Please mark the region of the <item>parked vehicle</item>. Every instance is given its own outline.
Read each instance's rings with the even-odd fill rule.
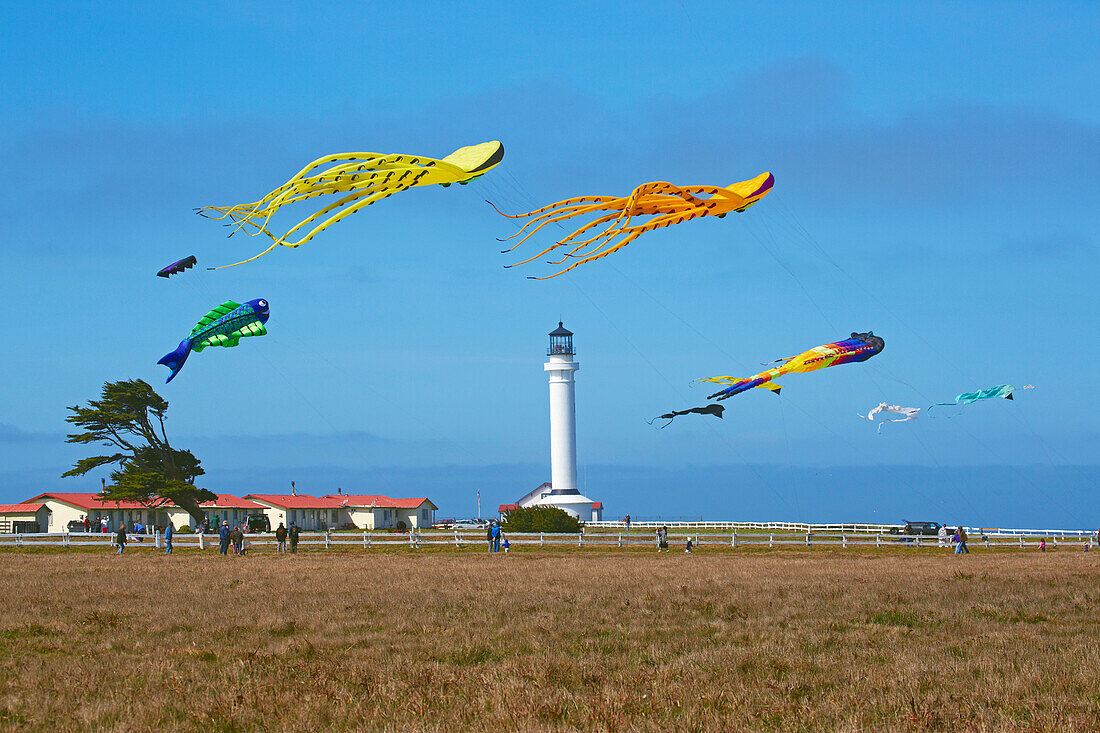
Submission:
[[[483,529],[489,525],[488,520],[482,519],[463,519],[454,522],[451,528],[455,530],[478,530]]]
[[[271,531],[269,518],[263,513],[258,515],[252,515],[247,518],[247,527],[249,533],[262,533]]]
[[[936,522],[928,522],[922,521],[920,522],[906,521],[902,534],[916,536],[937,536],[939,530],[942,525]]]

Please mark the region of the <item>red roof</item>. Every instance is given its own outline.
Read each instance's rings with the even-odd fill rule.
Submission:
[[[22,503],[27,504],[44,499],[52,499],[63,502],[85,509],[107,510],[118,509],[137,509],[142,510],[173,504],[163,499],[154,499],[148,505],[132,500],[105,500],[99,499],[97,493],[44,493]]]
[[[28,500],[24,504],[45,498],[50,498],[90,510],[131,509],[142,509],[176,507],[176,503],[163,499],[155,499],[148,505],[132,500],[115,501],[99,499],[96,493],[46,493]],[[204,502],[199,505],[206,508],[239,508],[260,510],[264,508],[260,505],[230,494],[217,494],[217,500],[210,502]]]
[[[592,509],[601,509],[603,508],[602,504],[603,503],[598,501],[593,503],[592,507],[594,508]]]
[[[334,495],[329,494],[323,498],[328,499],[335,499],[340,500],[340,506],[368,507],[373,506],[383,508],[418,508],[425,503],[431,504],[433,508],[437,508],[427,497],[407,498],[394,498],[382,495],[346,495],[342,494]]]
[[[267,503],[279,507],[289,509],[320,509],[339,508],[346,505],[342,500],[347,497],[315,497],[307,495],[283,495],[261,494],[249,494],[245,498]]]
[[[238,508],[263,510],[263,506],[247,499],[228,494],[217,494],[217,499],[214,501],[201,503],[200,506],[206,508]]]
[[[9,513],[24,513],[35,512],[45,505],[39,502],[28,501],[20,504],[0,505],[0,513],[4,514]]]

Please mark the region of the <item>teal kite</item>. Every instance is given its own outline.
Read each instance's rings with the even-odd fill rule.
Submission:
[[[1013,385],[1007,384],[1003,384],[974,392],[962,393],[957,395],[954,402],[946,403],[936,403],[928,408],[930,410],[935,406],[951,406],[971,404],[976,401],[997,398],[1013,400],[1013,394],[1016,389]],[[1033,389],[1033,385],[1027,385],[1021,389]]]

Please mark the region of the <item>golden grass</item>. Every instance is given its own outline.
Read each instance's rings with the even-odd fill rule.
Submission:
[[[0,561],[0,727],[59,730],[289,730],[378,729],[401,730],[657,729],[720,730],[1100,730],[1100,552],[999,552],[957,557],[938,552],[796,550],[657,555],[654,551],[529,551],[490,556],[478,551],[308,552],[282,557],[267,553],[238,558],[205,553],[111,555],[104,552],[3,552]]]

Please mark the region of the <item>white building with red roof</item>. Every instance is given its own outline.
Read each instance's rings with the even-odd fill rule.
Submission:
[[[50,519],[50,511],[43,502],[30,501],[22,504],[0,505],[0,533],[25,533],[46,532]]]
[[[272,528],[276,528],[281,523],[288,528],[292,522],[305,531],[332,529],[408,529],[429,527],[434,521],[436,505],[426,498],[393,498],[382,495],[341,494],[320,497],[292,494],[250,494],[245,498],[264,505]]]
[[[340,499],[349,518],[349,522],[362,529],[399,529],[428,528],[434,523],[437,506],[426,497],[404,498],[394,498],[382,495],[340,494],[326,496],[327,499]]]
[[[67,532],[71,522],[75,531],[78,524],[82,527],[84,518],[95,519],[106,519],[108,528],[113,531],[124,522],[130,527],[137,521],[150,528],[163,528],[169,521],[177,528],[186,525],[194,528],[195,522],[187,511],[165,499],[155,499],[147,504],[130,500],[102,500],[97,493],[49,492],[38,495],[16,506],[42,504],[46,511],[45,521],[38,521],[42,532]],[[229,494],[216,494],[218,499],[200,504],[212,527],[217,522],[225,520],[233,524],[246,521],[248,516],[264,514],[264,507],[257,503]]]
[[[343,505],[338,501],[306,495],[288,494],[249,494],[245,498],[261,505],[273,530],[281,524],[288,528],[292,523],[304,531],[314,531],[340,527],[350,521],[344,517]]]

